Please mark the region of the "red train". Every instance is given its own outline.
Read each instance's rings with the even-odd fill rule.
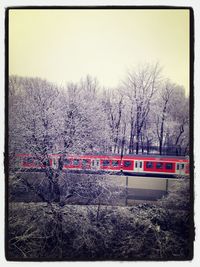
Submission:
[[[62,170],[86,171],[103,172],[122,173],[127,173],[130,175],[136,174],[167,175],[189,175],[189,160],[185,157],[166,156],[150,155],[146,156],[142,155],[126,155],[121,158],[119,155],[114,155],[110,156],[106,155],[73,155],[65,157],[60,154],[50,154],[49,157],[49,164],[52,168],[57,169],[62,165]],[[42,164],[30,154],[18,154],[17,157],[20,169],[41,170],[45,168],[45,163]]]

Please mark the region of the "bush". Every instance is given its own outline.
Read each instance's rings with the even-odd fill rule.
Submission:
[[[190,188],[190,178],[188,177],[184,177],[184,176],[180,178],[179,179],[172,187],[168,193],[167,196],[165,196],[158,202],[162,207],[170,209],[187,210],[189,210],[191,206],[192,203],[190,201],[191,197]]]
[[[177,211],[169,210],[153,205],[147,205],[143,204],[132,207],[122,207],[102,206],[100,214],[97,219],[98,206],[72,205],[66,205],[61,207],[57,204],[50,205],[39,203],[13,203],[10,205],[9,238],[9,255],[10,259],[31,258],[40,260],[52,257],[56,259],[71,260],[143,260],[154,259],[158,260],[171,259],[190,259],[190,245],[189,219],[187,211]]]

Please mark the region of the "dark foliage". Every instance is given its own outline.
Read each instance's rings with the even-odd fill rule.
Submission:
[[[160,260],[191,259],[191,244],[192,242],[190,204],[189,199],[189,180],[181,178],[179,183],[174,187],[171,188],[167,196],[153,205],[145,203],[127,207],[113,206],[117,204],[123,191],[117,190],[104,181],[103,177],[83,176],[78,178],[74,175],[68,176],[66,180],[67,184],[60,182],[61,201],[57,203],[41,201],[49,191],[45,191],[45,183],[42,183],[42,176],[37,173],[37,179],[30,179],[30,177],[24,174],[10,181],[10,194],[8,236],[8,255],[9,259],[35,259],[40,260],[44,259],[81,260]],[[32,191],[32,195],[30,199],[26,198]],[[74,205],[79,202],[85,205]],[[25,203],[22,199],[26,200],[30,203]],[[32,197],[36,202],[31,202]],[[36,198],[33,197],[34,193]]]
[[[103,206],[97,219],[98,206],[67,206],[61,207],[57,205],[38,204],[32,203],[27,204],[19,203],[10,203],[9,226],[9,259],[45,259],[50,258],[68,260],[124,260],[129,260],[136,259],[140,260],[153,259],[186,259],[190,257],[189,244],[189,219],[187,211],[178,211],[168,210],[152,205],[142,204],[132,207],[119,207]],[[61,229],[59,229],[59,216],[62,216]]]

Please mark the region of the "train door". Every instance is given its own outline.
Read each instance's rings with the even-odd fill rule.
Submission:
[[[52,160],[52,165],[53,169],[58,169],[58,159],[55,157],[53,157]]]
[[[135,160],[134,163],[134,171],[137,172],[142,172],[143,170],[143,161],[139,160]]]
[[[92,159],[91,164],[92,169],[99,170],[100,168],[100,160],[98,159]]]
[[[180,175],[184,175],[185,173],[185,164],[183,163],[176,163],[176,174]]]

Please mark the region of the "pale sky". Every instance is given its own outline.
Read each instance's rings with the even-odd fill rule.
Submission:
[[[102,86],[111,87],[118,86],[121,81],[126,77],[127,71],[135,68],[138,64],[142,64],[159,62],[163,69],[163,76],[180,85],[184,86],[188,94],[189,88],[189,10],[96,10],[44,10],[9,10],[9,74],[14,74],[22,76],[41,77],[60,85],[64,85],[69,81],[77,82],[82,78],[89,74],[97,78]]]

